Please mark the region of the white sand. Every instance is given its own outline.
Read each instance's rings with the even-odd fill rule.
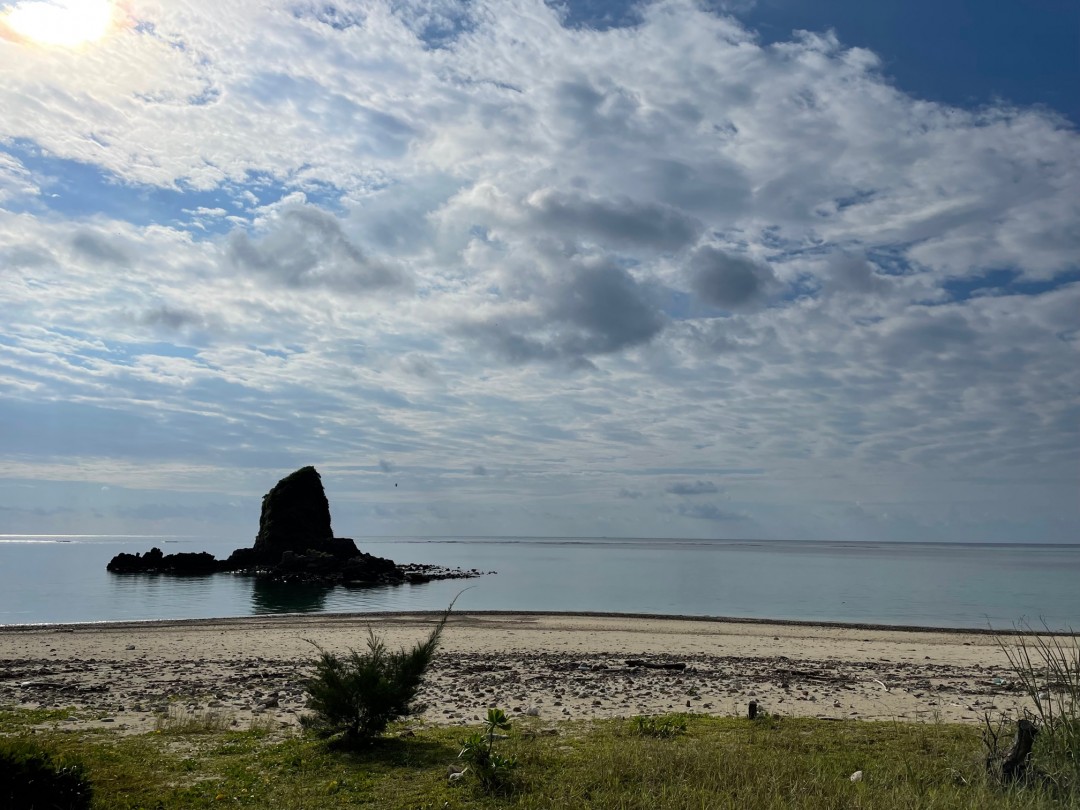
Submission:
[[[491,705],[521,714],[532,708],[543,719],[626,716],[676,711],[722,715],[744,714],[751,699],[773,714],[821,717],[980,722],[984,714],[1023,705],[997,638],[975,632],[884,629],[704,620],[574,615],[463,614],[452,616],[422,698],[430,705],[423,718],[430,723],[472,723]],[[75,707],[79,716],[68,725],[105,725],[134,732],[152,730],[162,712],[214,712],[243,726],[256,714],[270,723],[295,724],[304,707],[302,681],[316,652],[310,641],[332,652],[363,647],[370,626],[394,648],[421,639],[435,623],[432,614],[261,617],[202,621],[0,628],[0,706]],[[628,659],[686,663],[683,672],[627,666]]]

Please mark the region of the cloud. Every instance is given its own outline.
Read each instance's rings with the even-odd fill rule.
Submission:
[[[690,279],[692,290],[707,303],[728,311],[750,311],[764,304],[769,294],[778,286],[776,276],[770,267],[745,257],[730,254],[712,246],[704,246],[693,253],[690,262]]]
[[[235,266],[295,288],[324,287],[342,292],[358,293],[408,287],[408,278],[402,270],[370,258],[346,236],[340,221],[331,214],[316,207],[300,203],[286,205],[271,213],[265,225],[254,238],[242,230],[234,230],[229,237],[228,256]]]
[[[386,473],[390,473],[396,470],[396,466],[390,461],[381,457],[378,461],[378,467],[381,472]]]
[[[888,278],[879,273],[872,263],[863,256],[850,253],[840,253],[829,258],[826,268],[822,273],[827,288],[833,291],[864,294],[883,293],[889,290],[892,284]]]
[[[181,308],[163,304],[159,306],[145,311],[138,316],[139,323],[150,326],[160,326],[172,331],[176,331],[189,327],[200,327],[204,325],[204,319],[199,313]]]
[[[80,52],[16,46],[0,49],[0,301],[0,408],[17,428],[2,457],[5,475],[50,482],[78,479],[203,490],[238,475],[257,495],[286,468],[322,458],[365,498],[374,457],[407,466],[426,502],[391,508],[366,531],[443,531],[439,510],[462,532],[534,526],[540,531],[716,535],[703,498],[669,490],[687,510],[661,513],[630,481],[644,469],[707,485],[718,465],[769,473],[724,480],[725,503],[774,536],[859,536],[865,525],[835,503],[889,503],[880,535],[902,539],[917,514],[920,537],[982,539],[1022,524],[1040,528],[1025,536],[1075,538],[1077,352],[1080,136],[1044,109],[949,107],[909,96],[888,82],[875,55],[812,31],[767,45],[732,18],[682,0],[641,4],[630,27],[593,24],[540,2],[280,4],[145,1],[136,8],[139,24]],[[498,476],[465,478],[477,457]]]
[[[746,515],[731,511],[725,510],[713,504],[682,504],[676,510],[678,514],[684,517],[696,520],[723,522],[746,520]]]
[[[462,333],[511,363],[523,363],[539,360],[559,360],[586,366],[590,357],[609,354],[646,343],[659,334],[665,323],[664,316],[646,288],[625,269],[604,257],[567,257],[563,263],[555,259],[553,275],[536,275],[519,294],[528,306],[522,307],[512,303],[497,308],[495,313],[482,319],[467,320],[459,327]]]
[[[481,464],[473,465],[472,474],[478,476],[486,476],[488,472],[485,466]]]
[[[17,159],[4,151],[0,150],[0,205],[17,201],[31,201],[41,193],[37,184],[34,180],[31,172]]]
[[[693,496],[705,494],[714,494],[719,491],[717,487],[713,482],[702,480],[698,480],[693,482],[679,482],[671,485],[666,489],[667,493],[684,496]]]
[[[642,247],[665,251],[676,251],[696,241],[704,226],[699,220],[671,206],[620,198],[610,200],[586,198],[578,194],[548,188],[534,192],[525,202],[532,211],[531,224],[566,234],[582,234],[614,247]]]
[[[126,266],[131,262],[128,254],[112,240],[99,233],[89,230],[81,230],[72,237],[71,246],[78,257],[98,263]]]

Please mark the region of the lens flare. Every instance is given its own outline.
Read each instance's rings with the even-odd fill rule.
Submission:
[[[74,47],[100,39],[108,33],[114,22],[114,2],[110,0],[22,0],[5,11],[0,12],[0,32],[8,33],[8,37],[49,46]]]

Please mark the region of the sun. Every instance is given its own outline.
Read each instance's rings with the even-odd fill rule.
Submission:
[[[74,47],[100,39],[106,35],[114,23],[115,9],[113,0],[21,0],[0,13],[0,33],[7,33],[17,39],[49,46]]]

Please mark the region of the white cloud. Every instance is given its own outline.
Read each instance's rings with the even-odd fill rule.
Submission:
[[[511,525],[529,515],[572,533],[603,521],[625,533],[743,532],[898,536],[916,524],[928,536],[977,538],[996,523],[978,510],[1001,500],[997,480],[1025,481],[1038,470],[1055,494],[1075,485],[1078,283],[1068,283],[1080,252],[1080,137],[1040,110],[963,111],[907,97],[884,81],[875,55],[812,33],[766,48],[733,20],[676,0],[643,6],[638,25],[601,31],[564,28],[559,12],[536,0],[465,4],[133,2],[130,28],[81,51],[0,46],[0,295],[7,321],[0,342],[0,403],[37,429],[25,402],[73,403],[105,432],[77,454],[77,463],[136,487],[140,463],[190,482],[187,470],[318,462],[370,494],[386,461],[415,501],[398,511],[421,528],[448,514],[466,531],[472,513]],[[36,144],[46,161],[72,160],[103,173],[101,211],[79,214],[41,196],[52,182],[15,157],[22,142]],[[706,494],[715,466],[764,469],[764,474],[725,484],[723,506],[700,499],[676,509],[645,493]],[[1023,489],[1010,514],[1059,517],[1066,533],[1077,527],[1063,502]],[[43,432],[36,452],[42,479],[54,479],[66,448]],[[1044,287],[972,289],[998,269]],[[156,438],[141,444],[111,433],[124,414]],[[642,469],[682,469],[678,477],[641,481]],[[566,505],[558,519],[536,503],[555,497]],[[848,509],[852,499],[891,506],[870,512]],[[949,496],[960,513],[933,506]],[[144,203],[175,199],[172,211]]]
[[[28,200],[40,195],[40,189],[34,181],[30,172],[19,160],[8,154],[0,152],[0,205],[17,200]]]

